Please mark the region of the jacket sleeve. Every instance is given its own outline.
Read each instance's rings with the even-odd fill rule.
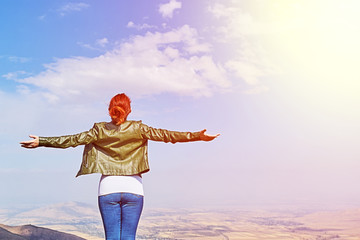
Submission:
[[[55,137],[39,137],[39,146],[58,148],[62,148],[75,147],[79,145],[83,145],[91,143],[97,140],[98,136],[99,129],[97,125],[95,123],[94,126],[88,131],[83,132],[78,134]]]
[[[200,139],[200,132],[183,132],[171,131],[162,129],[158,129],[150,127],[144,124],[140,123],[140,129],[142,138],[155,141],[169,142],[174,143],[178,142],[182,142],[199,141]]]

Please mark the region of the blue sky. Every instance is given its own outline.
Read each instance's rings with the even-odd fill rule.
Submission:
[[[21,149],[17,143],[31,134],[46,136],[59,136],[88,130],[94,122],[109,121],[106,109],[110,99],[115,93],[124,92],[131,96],[133,109],[130,119],[141,120],[151,126],[184,131],[195,131],[207,128],[210,133],[221,133],[221,137],[210,143],[167,144],[150,143],[150,156],[151,172],[144,175],[146,205],[154,207],[181,207],[251,205],[267,206],[288,204],[308,206],[357,204],[360,199],[360,192],[352,186],[359,181],[359,141],[360,99],[358,95],[360,75],[357,71],[360,35],[357,25],[359,4],[355,1],[260,1],[174,0],[144,1],[28,1],[2,1],[0,11],[0,106],[2,114],[0,121],[1,186],[7,194],[0,201],[1,206],[45,204],[76,200],[95,204],[98,175],[74,178],[81,161],[82,148],[63,150],[42,148],[34,150]]]

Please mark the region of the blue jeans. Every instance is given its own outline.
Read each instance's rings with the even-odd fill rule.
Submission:
[[[135,240],[136,232],[138,224],[143,207],[143,196],[135,194],[121,192],[123,193],[114,193],[101,196],[98,197],[98,201],[99,207],[103,222],[105,232],[106,240]]]

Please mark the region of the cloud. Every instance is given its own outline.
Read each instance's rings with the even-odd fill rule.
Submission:
[[[209,12],[216,18],[219,20],[223,20],[225,24],[224,24],[219,28],[217,29],[226,39],[237,38],[245,36],[259,35],[272,34],[290,30],[291,29],[299,27],[301,23],[300,19],[290,18],[288,22],[277,20],[270,20],[266,21],[257,19],[253,15],[249,13],[244,11],[243,6],[242,8],[238,2],[223,4],[225,3],[215,3],[208,7]]]
[[[244,93],[249,94],[257,94],[268,91],[268,87],[262,84],[261,79],[273,74],[272,69],[268,69],[267,66],[261,63],[260,65],[253,63],[255,62],[247,61],[243,58],[236,59],[230,60],[225,63],[226,70],[234,74],[237,78],[242,79],[246,84],[246,90],[243,90]]]
[[[28,86],[24,85],[19,85],[16,87],[16,91],[21,94],[24,95],[30,94],[31,92],[31,91]]]
[[[78,45],[84,48],[91,50],[100,51],[104,51],[104,48],[109,44],[109,40],[108,39],[104,37],[105,38],[97,39],[94,44],[85,43],[81,42],[77,42]]]
[[[92,50],[97,50],[97,51],[101,49],[98,48],[93,46],[92,44],[80,42],[77,42],[77,44],[83,48],[89,49]]]
[[[182,3],[175,0],[169,0],[171,1],[165,4],[160,4],[159,7],[159,13],[163,16],[161,17],[168,18],[172,18],[173,16],[173,14],[176,9],[180,9],[182,7]]]
[[[225,6],[224,4],[217,3],[213,3],[215,4],[209,6],[208,9],[216,18],[227,17],[237,12],[238,9],[234,7]]]
[[[55,102],[60,99],[64,100],[79,101],[85,98],[98,100],[102,97],[107,97],[119,92],[126,92],[135,97],[158,94],[165,92],[197,97],[202,96],[209,96],[216,92],[228,88],[231,83],[227,80],[225,70],[221,64],[215,62],[210,54],[211,48],[208,43],[199,43],[197,31],[186,25],[164,33],[156,32],[135,36],[105,54],[93,58],[83,57],[77,57],[58,59],[52,63],[45,65],[46,70],[37,75],[19,80],[22,83],[37,86],[47,100]]]
[[[1,76],[8,80],[16,80],[20,77],[24,77],[24,75],[28,75],[30,74],[24,71],[18,71],[14,72],[11,72],[3,75]]]
[[[251,88],[243,91],[246,93],[250,93],[252,94],[265,92],[269,89],[261,82],[264,78],[278,74],[281,72],[279,68],[271,62],[267,53],[265,49],[261,48],[256,41],[250,41],[243,37],[242,43],[237,46],[236,55],[231,59],[225,62],[225,67],[229,73],[231,72],[236,78],[241,79],[246,83],[246,88]]]
[[[129,21],[127,25],[127,28],[134,28],[138,30],[149,29],[155,29],[158,27],[154,25],[145,24],[147,23],[143,24],[142,25],[133,23],[135,22]]]
[[[30,61],[31,60],[30,58],[15,56],[9,56],[8,59],[10,62],[19,63],[25,63]]]
[[[105,47],[109,42],[107,38],[101,38],[103,39],[98,39],[96,40],[96,44],[102,47]]]
[[[43,21],[44,21],[46,17],[45,13],[44,15],[38,16],[38,20]]]
[[[71,12],[78,12],[83,10],[89,7],[90,5],[86,3],[78,2],[80,3],[69,2],[61,7],[57,10],[61,16],[65,16],[67,14]]]
[[[232,56],[225,62],[224,66],[229,73],[232,73],[235,78],[243,80],[246,84],[245,88],[250,88],[243,91],[244,93],[255,94],[267,91],[268,87],[262,84],[262,79],[277,74],[281,72],[269,58],[269,54],[261,42],[261,36],[278,32],[287,28],[279,22],[262,22],[258,21],[249,13],[245,12],[241,5],[235,1],[223,3],[215,3],[208,7],[209,12],[215,17],[217,23],[214,26],[214,32],[215,40],[233,47]]]

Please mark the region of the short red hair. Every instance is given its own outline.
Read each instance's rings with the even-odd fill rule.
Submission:
[[[131,111],[131,105],[130,107],[131,100],[126,94],[122,93],[114,96],[111,100],[109,106],[109,114],[114,124],[119,125],[124,122]]]

